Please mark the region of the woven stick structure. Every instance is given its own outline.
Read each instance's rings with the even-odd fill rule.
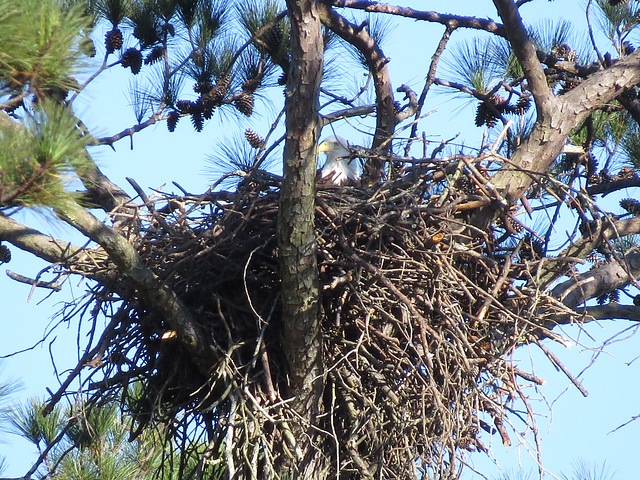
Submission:
[[[538,247],[531,234],[520,235],[521,225],[508,212],[486,232],[469,225],[469,213],[482,206],[500,204],[483,175],[479,159],[457,157],[444,162],[429,162],[377,188],[342,187],[319,190],[316,205],[317,251],[321,291],[325,373],[321,423],[314,426],[321,434],[318,446],[333,472],[344,478],[415,478],[418,471],[444,478],[454,475],[464,461],[463,451],[488,451],[482,436],[494,435],[505,444],[511,443],[507,426],[510,413],[534,420],[522,386],[543,381],[513,366],[509,358],[515,347],[550,336],[555,317],[571,313],[547,294],[533,288]],[[162,425],[171,445],[196,458],[201,471],[222,460],[233,478],[274,478],[287,457],[297,455],[289,422],[298,420],[285,395],[288,367],[282,352],[279,265],[276,234],[279,189],[248,175],[235,192],[211,192],[198,196],[159,195],[139,207],[137,217],[130,220],[129,234],[141,257],[196,318],[216,360],[205,376],[152,305],[146,305],[117,281],[104,283],[93,295],[93,318],[105,313],[112,318],[98,345],[104,379],[87,386],[99,399],[109,394],[123,395],[134,419],[132,438],[149,426]],[[109,269],[103,258],[96,257],[94,269]]]

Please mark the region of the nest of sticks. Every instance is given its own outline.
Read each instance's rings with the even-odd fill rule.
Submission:
[[[528,265],[536,251],[503,220],[488,231],[477,231],[468,225],[467,216],[474,206],[496,200],[461,160],[450,174],[443,165],[432,165],[373,189],[347,187],[319,190],[316,205],[316,224],[326,376],[319,444],[328,468],[346,478],[416,478],[418,470],[443,479],[455,475],[467,451],[487,451],[486,439],[491,435],[509,445],[509,413],[531,412],[521,386],[543,381],[513,366],[508,357],[516,346],[549,336],[554,315],[568,313],[542,292],[517,289],[517,278],[531,278]],[[287,365],[282,352],[279,265],[276,238],[278,188],[254,180],[241,182],[236,192],[211,192],[198,196],[158,196],[140,207],[131,236],[144,262],[174,291],[200,324],[218,358],[206,378],[151,306],[142,304],[134,293],[123,295],[107,284],[95,291],[96,311],[116,311],[105,334],[108,340],[102,368],[106,379],[92,384],[101,397],[110,392],[124,395],[133,418],[132,439],[150,425],[164,424],[178,447],[197,456],[201,472],[212,458],[224,459],[229,478],[274,478],[279,466],[296,453],[287,421],[295,417],[282,393],[287,382]]]

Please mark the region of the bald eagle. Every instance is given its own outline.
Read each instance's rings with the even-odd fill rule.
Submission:
[[[318,147],[318,152],[325,152],[326,158],[325,163],[319,174],[318,182],[322,184],[331,184],[339,186],[358,186],[360,183],[360,169],[357,161],[351,158],[351,153],[348,148],[348,144],[346,140],[336,135],[326,138]]]

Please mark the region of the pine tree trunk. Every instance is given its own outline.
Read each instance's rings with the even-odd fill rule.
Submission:
[[[318,98],[323,66],[323,45],[321,25],[318,15],[316,0],[288,0],[287,5],[292,27],[292,60],[288,78],[286,98],[286,140],[284,152],[284,176],[281,193],[278,223],[278,240],[282,271],[283,327],[283,346],[289,367],[289,397],[293,398],[291,405],[303,420],[291,426],[296,443],[295,460],[284,468],[293,469],[295,478],[326,479],[326,463],[322,454],[313,446],[316,433],[313,427],[320,412],[320,399],[322,391],[322,341],[318,313],[319,286],[314,226],[316,157],[319,131]]]

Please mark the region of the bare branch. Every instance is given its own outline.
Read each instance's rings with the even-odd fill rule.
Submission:
[[[405,149],[405,155],[409,155],[410,148],[413,141],[417,134],[418,123],[417,121],[420,117],[430,86],[434,83],[438,64],[441,56],[455,27],[447,26],[432,57],[426,81],[418,100],[415,115],[416,122],[412,125],[410,136],[410,139]]]
[[[593,268],[587,272],[576,276],[558,285],[551,290],[552,295],[566,305],[572,308],[592,298],[597,297],[610,291],[624,287],[640,277],[640,252],[633,251],[626,254],[623,259],[618,262],[612,262],[599,267]]]
[[[640,187],[640,178],[634,176],[630,178],[615,180],[608,182],[603,182],[599,184],[595,185],[588,186],[586,189],[588,194],[591,195],[606,194],[621,190],[626,188],[633,187]]]
[[[333,6],[363,10],[369,12],[384,13],[442,24],[453,29],[460,27],[472,28],[486,31],[501,36],[506,36],[504,28],[501,24],[489,19],[484,19],[473,17],[446,14],[430,11],[421,11],[410,8],[371,1],[351,0],[337,0],[333,2]]]
[[[327,1],[322,1],[319,10],[323,24],[360,51],[365,58],[370,72],[373,77],[376,96],[376,129],[372,145],[373,149],[380,149],[383,153],[388,151],[390,147],[390,141],[395,125],[394,100],[391,82],[387,66],[388,60],[380,48],[366,30],[351,23],[335,12]],[[370,183],[376,183],[380,180],[382,172],[382,163],[371,161],[371,171],[367,172]]]
[[[108,145],[112,147],[114,143],[123,138],[128,136],[132,137],[134,133],[136,133],[160,121],[168,119],[166,118],[168,117],[157,114],[152,114],[150,118],[145,121],[141,123],[125,129],[118,133],[112,136],[108,137],[102,137],[94,140],[93,145]]]
[[[148,267],[143,264],[133,245],[115,230],[102,223],[87,211],[73,202],[67,202],[64,209],[58,209],[57,214],[64,220],[92,240],[101,245],[118,268],[119,272],[147,301],[149,306],[157,309],[164,317],[170,327],[178,332],[178,336],[181,342],[192,354],[197,365],[201,368],[203,372],[207,372],[210,366],[211,353],[205,339],[199,332],[199,328],[189,312],[171,289],[166,286],[160,285],[157,277]]]
[[[519,62],[522,67],[529,84],[528,87],[534,97],[538,111],[539,120],[547,116],[553,108],[553,97],[544,72],[537,57],[536,49],[531,41],[515,4],[510,0],[493,0],[507,32],[507,37]]]
[[[23,250],[33,254],[46,261],[53,263],[58,263],[67,267],[71,267],[72,272],[80,273],[78,269],[74,269],[73,265],[79,265],[84,262],[94,263],[90,257],[104,257],[104,252],[100,250],[91,250],[76,246],[68,242],[54,238],[0,214],[0,241],[6,241]],[[103,280],[110,278],[106,273],[92,272],[85,275],[92,279]]]
[[[609,303],[605,305],[601,305],[585,307],[579,307],[575,309],[578,313],[586,315],[583,323],[595,320],[610,320],[621,319],[640,322],[640,307],[633,305],[621,305],[617,303]]]
[[[14,272],[7,270],[6,273],[10,278],[18,282],[34,286],[32,287],[45,288],[50,289],[56,291],[61,291],[62,287],[58,279],[51,281],[45,281],[29,278]]]
[[[354,117],[357,116],[363,116],[372,114],[375,110],[375,105],[365,105],[361,106],[349,108],[340,110],[324,115],[320,115],[321,125],[323,127],[341,119]]]

